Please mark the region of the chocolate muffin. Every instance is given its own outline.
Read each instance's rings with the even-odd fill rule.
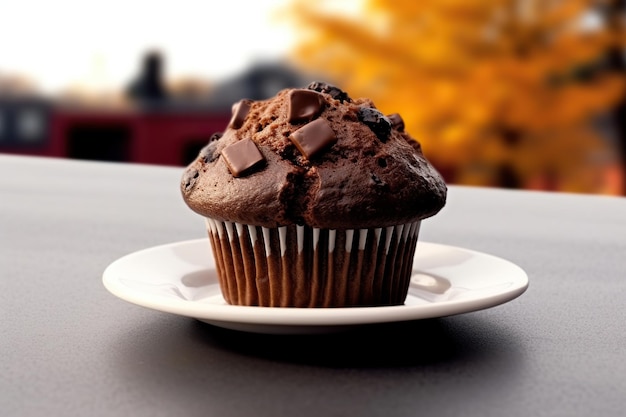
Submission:
[[[262,101],[242,100],[233,105],[231,121],[222,133],[216,134],[184,172],[181,183],[181,191],[186,204],[205,219],[223,295],[229,304],[254,306],[317,307],[376,306],[402,304],[406,298],[421,220],[437,213],[445,204],[447,190],[443,179],[422,154],[419,143],[406,132],[400,114],[384,115],[366,98],[352,99],[340,88],[315,81],[306,88],[281,90],[275,97]]]

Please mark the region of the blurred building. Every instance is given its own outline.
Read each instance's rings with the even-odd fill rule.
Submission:
[[[0,150],[12,150],[18,153],[27,153],[36,152],[49,141],[51,121],[53,110],[53,103],[41,97],[34,95],[0,95]]]
[[[279,91],[286,88],[301,87],[308,85],[311,80],[305,75],[284,64],[277,62],[272,62],[268,63],[258,63],[250,68],[246,71],[222,82],[216,86],[208,97],[209,106],[214,109],[230,108],[233,103],[243,98],[248,98],[254,100],[262,100],[273,96]]]
[[[18,154],[95,160],[175,165],[185,165],[191,161],[214,133],[224,129],[230,118],[232,104],[242,98],[258,100],[267,98],[284,88],[307,85],[302,75],[280,63],[264,63],[253,66],[246,71],[215,85],[195,81],[186,83],[178,81],[173,89],[168,84],[164,68],[164,58],[156,52],[150,52],[143,59],[137,74],[124,91],[121,100],[106,101],[93,97],[86,99],[79,94],[70,97],[48,99],[33,93],[3,93],[0,88],[0,152]]]

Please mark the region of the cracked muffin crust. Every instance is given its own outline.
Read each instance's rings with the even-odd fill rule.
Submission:
[[[232,118],[225,131],[214,135],[211,141],[185,170],[181,183],[183,198],[191,209],[208,218],[266,227],[298,225],[330,229],[346,229],[390,226],[416,221],[436,214],[445,204],[447,188],[442,178],[424,156],[417,141],[404,131],[404,122],[399,114],[385,116],[366,98],[352,99],[339,88],[315,81],[305,89],[285,89],[271,99],[260,101],[243,100],[234,104]]]

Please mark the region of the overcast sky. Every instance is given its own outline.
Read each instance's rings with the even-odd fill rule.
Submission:
[[[253,60],[283,56],[292,44],[291,27],[286,23],[276,24],[272,17],[277,7],[287,4],[289,0],[168,0],[164,1],[130,0],[85,1],[73,0],[0,0],[0,74],[19,73],[33,79],[43,91],[55,93],[69,85],[81,85],[93,88],[113,88],[123,85],[136,73],[142,53],[149,49],[158,48],[167,56],[167,78],[190,76],[218,79],[245,68]]]

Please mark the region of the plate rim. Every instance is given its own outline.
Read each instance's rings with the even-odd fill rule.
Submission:
[[[436,301],[429,304],[367,307],[313,308],[240,306],[215,304],[205,302],[145,294],[122,284],[116,270],[123,263],[151,252],[188,245],[205,245],[210,252],[209,240],[205,238],[198,238],[167,243],[144,248],[119,257],[108,265],[102,273],[102,283],[107,290],[118,298],[136,305],[163,312],[194,318],[219,325],[234,323],[249,325],[276,326],[324,326],[328,327],[383,323],[424,319],[449,316],[491,308],[517,298],[527,290],[529,281],[526,271],[516,264],[504,258],[487,253],[452,245],[422,241],[418,241],[416,252],[418,255],[420,247],[468,252],[477,256],[494,260],[508,266],[517,274],[511,286],[505,290],[477,299]],[[429,271],[415,268],[419,273]]]

